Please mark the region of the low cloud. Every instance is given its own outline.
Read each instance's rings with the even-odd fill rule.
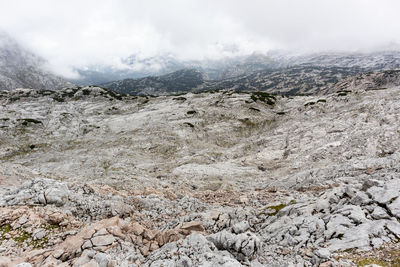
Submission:
[[[400,43],[400,23],[397,18],[400,2],[393,0],[304,0],[300,1],[284,0],[257,0],[241,1],[237,0],[201,1],[189,0],[149,1],[129,0],[89,0],[83,1],[67,0],[16,0],[12,1],[0,0],[1,5],[0,16],[1,27],[25,46],[47,59],[54,70],[66,76],[73,76],[72,66],[80,67],[97,64],[104,64],[118,66],[120,59],[133,54],[139,54],[144,57],[168,53],[183,59],[217,58],[227,56],[248,54],[255,51],[264,52],[273,49],[282,49],[303,52],[334,50],[347,51],[368,51]]]

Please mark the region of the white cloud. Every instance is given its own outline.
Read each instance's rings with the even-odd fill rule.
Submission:
[[[143,56],[149,56],[161,53],[172,53],[184,59],[196,59],[204,57],[218,57],[279,48],[283,49],[307,51],[334,50],[368,50],[390,43],[400,43],[400,21],[396,18],[400,3],[395,0],[256,0],[171,0],[167,1],[159,0],[56,0],[0,0],[0,26],[22,43],[47,59],[57,72],[71,76],[70,67],[94,64],[115,64],[119,59],[138,52]]]

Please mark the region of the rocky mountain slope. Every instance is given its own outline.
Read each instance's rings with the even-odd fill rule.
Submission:
[[[159,76],[154,76],[138,79],[129,79],[103,84],[102,86],[120,93],[135,95],[165,95],[192,92],[197,92],[221,90],[232,90],[244,92],[253,91],[261,91],[273,94],[293,95],[304,94],[314,94],[330,90],[335,87],[336,83],[350,77],[363,72],[363,69],[357,68],[331,67],[320,67],[304,65],[291,67],[274,70],[267,70],[259,71],[237,77],[221,80],[210,80],[206,79],[205,75],[196,70],[180,70],[167,75]]]
[[[335,266],[362,266],[368,263],[399,264],[400,213],[399,162],[399,133],[400,88],[393,82],[375,86],[378,90],[355,86],[325,95],[282,97],[258,92],[246,93],[228,91],[193,93],[177,96],[123,96],[98,87],[77,87],[56,91],[23,89],[0,93],[0,180],[3,193],[0,197],[0,256],[11,265],[24,261],[41,266],[183,266]]]
[[[64,79],[51,73],[51,72],[45,69],[45,60],[21,47],[17,42],[5,33],[0,32],[0,90],[9,90],[19,88],[36,88],[41,89],[54,90],[69,86],[73,85]]]
[[[280,64],[264,54],[255,53],[245,56],[228,57],[220,59],[188,60],[180,60],[170,54],[144,58],[136,54],[121,60],[120,67],[104,66],[90,66],[86,68],[77,68],[76,70],[80,77],[72,82],[82,85],[98,85],[110,82],[127,79],[137,79],[150,76],[160,76],[184,69],[194,69],[203,73],[208,80],[219,80],[236,77],[242,75],[252,73],[252,72],[277,68]]]
[[[204,74],[199,71],[192,69],[186,69],[160,76],[153,76],[137,79],[125,79],[125,80],[102,84],[102,86],[114,91],[125,94],[136,95],[165,95],[190,91],[203,84],[205,80]]]
[[[332,53],[314,53],[301,55],[297,55],[288,53],[270,53],[269,55],[271,59],[287,66],[304,65],[325,67],[330,66],[330,67],[357,68],[361,68],[367,71],[378,71],[395,69],[400,68],[400,51],[398,50],[387,50],[365,53],[350,53],[346,52],[340,53],[330,52]]]
[[[219,59],[189,60],[180,60],[174,56],[169,54],[145,58],[139,55],[133,55],[121,60],[120,67],[104,66],[90,66],[84,69],[80,68],[76,69],[80,75],[79,79],[73,81],[74,83],[84,85],[97,85],[127,79],[136,79],[151,76],[160,76],[184,69],[195,69],[203,73],[208,80],[220,80],[237,78],[237,77],[250,75],[256,72],[261,74],[267,71],[278,71],[283,68],[290,68],[294,67],[299,68],[303,66],[305,71],[309,68],[323,68],[332,69],[336,68],[340,72],[344,72],[347,68],[349,72],[346,76],[354,74],[355,71],[360,72],[380,71],[400,68],[400,52],[397,50],[380,51],[367,53],[343,53],[333,52],[302,54],[296,54],[280,51],[270,52],[266,54],[259,53],[255,53],[245,56],[230,57]]]

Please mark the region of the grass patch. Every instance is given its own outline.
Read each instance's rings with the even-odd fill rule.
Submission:
[[[366,258],[362,259],[354,260],[354,263],[358,266],[364,266],[374,264],[376,264],[380,266],[391,266],[386,262],[385,262],[382,260],[377,259],[373,258]],[[400,265],[396,265],[394,266],[398,266]]]
[[[10,224],[7,224],[0,226],[0,241],[6,240],[5,239],[4,235],[10,232],[12,228],[11,228]]]
[[[350,253],[350,255],[344,258],[352,261],[357,266],[364,266],[374,264],[381,266],[387,267],[392,266],[400,266],[400,251],[396,245],[395,247],[385,248],[380,248],[378,253],[374,252],[366,253],[358,252],[354,249],[349,249],[349,251],[344,251]]]
[[[294,200],[291,200],[288,204],[284,204],[282,203],[278,205],[272,206],[270,206],[266,207],[267,212],[264,213],[270,216],[274,216],[281,210],[286,207],[290,205],[292,205],[298,203]],[[270,211],[268,213],[268,210],[272,210]]]
[[[30,247],[32,247],[35,249],[41,249],[45,247],[48,243],[49,239],[47,235],[42,238],[35,241],[32,235],[32,234],[22,230],[17,230],[15,235],[10,238],[16,242],[18,246],[22,247],[25,244]],[[3,241],[7,239],[4,236],[5,234],[10,233],[12,229],[10,225],[6,224],[0,227],[0,241]],[[54,231],[52,230],[57,229],[60,227],[57,225],[45,225],[47,226],[43,227],[46,231]]]
[[[25,241],[29,241],[29,240],[33,241],[33,239],[32,235],[24,231],[18,231],[18,235],[13,237],[12,239],[17,243],[20,245],[22,245]]]

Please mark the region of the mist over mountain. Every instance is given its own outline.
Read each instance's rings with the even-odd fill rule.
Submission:
[[[79,79],[71,79],[74,83],[82,85],[98,85],[119,80],[141,78],[149,76],[156,76],[163,75],[184,69],[195,69],[203,73],[206,80],[219,80],[236,77],[240,75],[251,73],[255,71],[275,69],[281,65],[281,63],[273,60],[267,55],[260,53],[253,53],[246,56],[227,57],[220,59],[188,60],[180,60],[176,57],[170,54],[156,56],[152,57],[144,58],[135,55],[122,59],[119,67],[101,65],[95,66],[90,66],[84,69],[75,69],[79,75]]]
[[[46,67],[46,60],[25,49],[21,46],[10,36],[0,31],[0,90],[11,90],[17,88],[33,88],[53,90],[59,89],[67,86],[71,86],[72,84],[64,79],[50,72]]]
[[[200,62],[197,69],[184,69],[175,71],[165,75],[153,75],[145,78],[133,79],[126,79],[100,84],[103,86],[121,93],[136,95],[142,95],[147,94],[158,95],[219,90],[252,91],[262,91],[275,94],[293,95],[298,94],[315,94],[331,90],[335,84],[349,77],[363,73],[376,72],[395,69],[400,67],[400,51],[384,51],[383,52],[361,53],[324,53],[301,55],[296,55],[279,52],[271,53],[267,56],[256,54],[240,58],[231,58],[227,60],[213,61],[211,65],[206,62]],[[176,64],[171,68],[160,68],[165,71],[180,67],[185,68],[185,64]],[[187,66],[193,67],[197,65],[188,63]]]
[[[219,90],[252,91],[262,91],[275,94],[293,95],[298,94],[315,94],[325,91],[331,91],[335,84],[349,77],[364,73],[396,69],[400,67],[400,51],[378,51],[367,53],[323,53],[297,54],[280,51],[271,51],[267,53],[255,53],[245,56],[228,57],[220,59],[188,60],[180,60],[172,54],[167,54],[147,58],[136,54],[121,60],[119,66],[94,65],[81,69],[77,68],[79,79],[73,79],[69,82],[47,70],[46,60],[25,49],[8,35],[3,33],[0,37],[0,83],[2,90],[8,90],[16,88],[32,88],[56,90],[73,84],[84,85],[100,85],[120,93],[135,95],[162,95]]]

